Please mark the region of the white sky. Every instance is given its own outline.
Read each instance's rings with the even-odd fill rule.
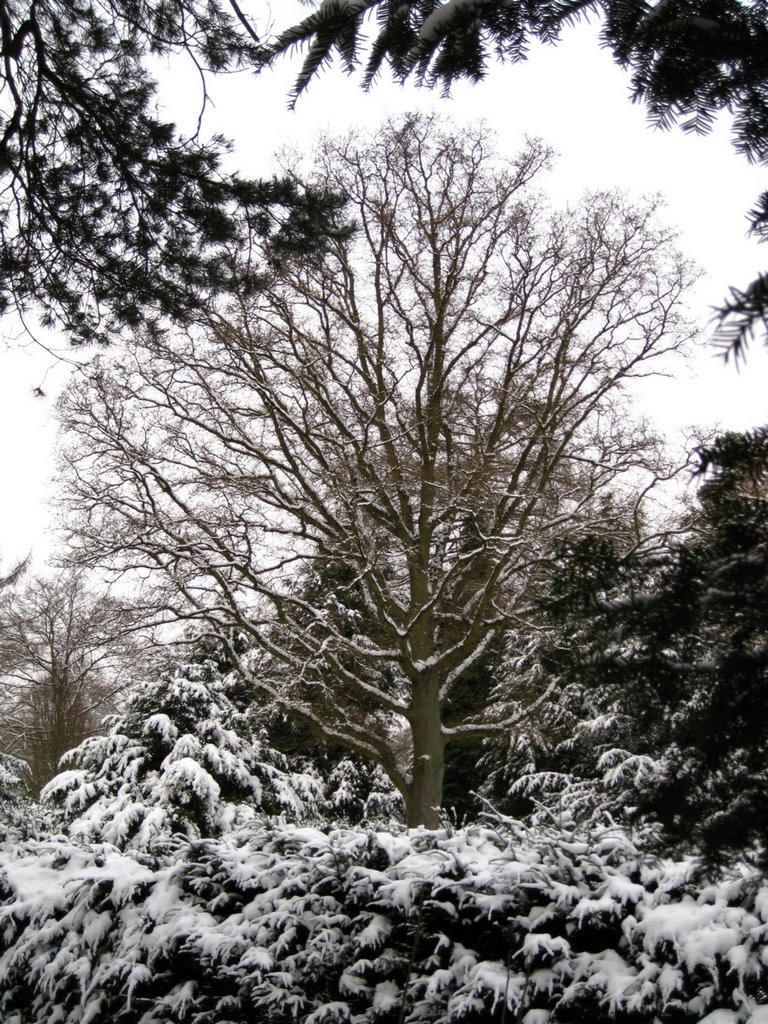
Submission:
[[[204,134],[218,131],[236,141],[235,162],[245,175],[269,174],[274,152],[286,144],[306,148],[319,130],[341,131],[351,124],[373,127],[386,116],[412,109],[437,110],[459,123],[483,118],[498,134],[500,151],[514,153],[524,134],[539,135],[560,154],[556,168],[545,184],[556,201],[576,197],[584,188],[620,186],[635,195],[660,192],[667,198],[667,220],[681,229],[680,247],[701,265],[706,274],[690,299],[691,311],[705,329],[712,309],[724,297],[730,285],[746,285],[765,264],[765,253],[746,237],[746,213],[765,184],[765,170],[749,166],[730,146],[727,121],[705,138],[651,129],[642,106],[630,103],[628,79],[597,46],[595,28],[584,26],[568,32],[558,47],[537,47],[525,65],[494,68],[484,83],[459,85],[448,100],[436,92],[382,82],[366,95],[336,68],[325,72],[299,102],[296,112],[287,112],[288,91],[298,64],[289,61],[259,78],[243,74],[208,84],[212,100],[204,121]],[[55,431],[52,398],[38,400],[31,395],[50,367],[51,357],[31,346],[22,347],[14,323],[0,323],[0,478],[4,484],[0,512],[0,551],[5,562],[33,550],[37,565],[52,545],[44,530],[50,519],[45,497],[56,492],[50,482]],[[682,366],[674,381],[655,381],[646,394],[647,411],[670,433],[692,424],[746,428],[766,422],[768,357],[756,347],[739,373],[703,344],[688,369]],[[199,110],[200,84],[190,69],[172,66],[163,73],[163,97],[168,117],[177,118],[186,131],[192,131]],[[279,28],[307,12],[293,0],[281,0]],[[66,377],[66,365],[52,367],[43,386],[52,397]],[[47,339],[71,356],[59,340]]]

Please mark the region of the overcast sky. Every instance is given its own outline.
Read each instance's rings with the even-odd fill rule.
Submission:
[[[234,162],[249,176],[271,172],[274,152],[286,144],[308,148],[318,130],[342,131],[349,125],[372,126],[387,116],[413,109],[437,110],[458,123],[483,118],[498,135],[501,152],[515,153],[524,134],[541,136],[560,156],[545,185],[556,202],[577,197],[584,188],[621,186],[634,195],[661,192],[667,200],[667,220],[681,229],[680,247],[701,265],[704,275],[689,303],[704,332],[712,309],[725,295],[729,285],[745,285],[766,265],[765,253],[746,237],[746,213],[765,184],[765,171],[750,166],[730,149],[728,121],[724,119],[713,134],[704,138],[650,128],[642,105],[630,103],[628,79],[596,45],[596,29],[587,25],[567,33],[559,47],[536,47],[526,65],[494,68],[481,85],[460,84],[449,98],[415,87],[382,82],[366,95],[336,68],[326,72],[300,101],[295,112],[287,112],[287,95],[298,64],[289,62],[258,78],[243,74],[209,84],[212,102],[205,115],[204,132],[220,131],[235,141]],[[43,535],[50,517],[44,500],[52,491],[53,397],[67,374],[64,364],[51,368],[51,356],[19,342],[17,324],[0,323],[0,474],[4,493],[0,508],[0,549],[5,561],[35,550],[38,561],[51,546]],[[766,422],[768,360],[760,349],[752,351],[741,373],[726,365],[703,342],[689,368],[681,367],[674,381],[654,382],[645,399],[648,410],[670,432],[690,424],[746,428]],[[162,71],[165,112],[191,131],[198,114],[199,82],[190,69],[174,65]],[[279,28],[306,11],[291,0],[281,0]],[[42,384],[49,397],[36,400],[31,392]],[[70,355],[57,338],[46,339]]]

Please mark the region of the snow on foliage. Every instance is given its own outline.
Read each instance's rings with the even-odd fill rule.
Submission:
[[[15,799],[22,786],[22,777],[29,772],[26,763],[18,758],[8,754],[0,753],[0,799],[4,802]]]
[[[324,780],[324,797],[319,809],[326,820],[334,824],[345,824],[399,822],[404,821],[404,807],[402,798],[380,766],[348,757],[344,757],[331,767]]]
[[[253,737],[245,716],[238,713],[226,695],[225,686],[210,663],[186,666],[168,678],[139,685],[127,702],[124,713],[113,717],[108,735],[89,738],[61,759],[65,770],[46,786],[41,796],[45,806],[57,808],[71,838],[92,842],[109,842],[121,848],[148,849],[158,837],[179,833],[188,837],[218,836],[253,819],[258,813],[295,815],[311,812],[322,797],[320,782],[309,774],[291,772],[284,757]]]
[[[0,825],[25,833],[29,832],[38,817],[37,810],[25,793],[25,784],[31,775],[26,762],[14,756],[0,752]]]
[[[337,830],[328,832],[286,823],[264,823],[214,840],[177,840],[174,858],[158,859],[106,845],[76,846],[61,838],[1,848],[0,1013],[5,1024],[75,1024],[111,1020],[127,1024],[268,1024],[343,1022],[351,1024],[523,1022],[718,1022],[764,1024],[768,989],[768,886],[760,876],[746,870],[718,883],[697,884],[689,863],[651,862],[624,832],[527,831],[508,818],[454,832]]]

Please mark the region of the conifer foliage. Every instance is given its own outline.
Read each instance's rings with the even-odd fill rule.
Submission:
[[[25,791],[29,773],[29,768],[24,761],[6,753],[0,753],[0,822],[3,826],[14,828],[23,827],[28,814],[30,804]]]
[[[228,147],[221,138],[185,137],[158,116],[153,78],[148,68],[148,58],[186,53],[199,75],[259,65],[261,48],[256,32],[233,0],[1,0],[0,11],[0,310],[36,311],[67,330],[74,342],[108,341],[119,328],[189,317],[201,304],[231,283],[234,264],[226,258],[228,247],[270,234],[280,249],[306,246],[321,236],[337,203],[307,193],[290,181],[257,181],[225,173],[220,162]]]
[[[284,757],[252,736],[246,717],[236,711],[212,663],[187,665],[161,680],[140,684],[128,699],[124,712],[114,717],[107,735],[89,738],[62,759],[63,771],[43,790],[43,803],[58,810],[71,835],[86,841],[105,841],[123,848],[150,849],[155,841],[177,834],[191,838],[216,837],[259,814],[309,814],[321,799],[320,779],[304,773],[291,773]]]
[[[768,946],[768,888],[749,871],[717,884],[695,883],[685,863],[654,864],[623,834],[615,829],[589,835],[549,829],[530,834],[512,821],[499,819],[462,831],[400,834],[342,830],[330,833],[289,825],[266,826],[227,837],[183,844],[165,861],[121,853],[109,846],[76,847],[63,839],[36,841],[1,851],[3,908],[0,912],[0,1011],[5,1024],[72,1024],[111,1020],[126,1024],[404,1024],[585,1022],[627,1024],[645,1021],[766,1024],[765,951]]]
[[[763,862],[768,855],[768,653],[765,611],[768,601],[768,431],[762,429],[746,434],[728,434],[701,453],[700,507],[687,538],[660,554],[624,557],[606,542],[588,542],[575,547],[563,564],[552,607],[572,638],[565,658],[583,693],[591,689],[594,735],[613,732],[614,748],[602,747],[604,799],[661,822],[672,846],[698,849],[715,861],[753,847]]]

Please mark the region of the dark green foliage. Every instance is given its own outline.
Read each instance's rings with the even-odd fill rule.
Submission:
[[[720,111],[732,113],[734,146],[752,162],[768,161],[768,1],[756,0],[663,0],[655,5],[643,0],[476,0],[452,4],[438,0],[367,0],[361,3],[325,3],[279,37],[273,54],[306,45],[308,52],[294,91],[298,97],[321,66],[337,54],[348,71],[354,70],[363,50],[368,50],[363,82],[368,87],[386,64],[401,81],[412,75],[427,84],[448,87],[458,79],[482,80],[495,58],[516,62],[525,59],[530,41],[537,38],[556,43],[565,26],[594,14],[602,19],[601,40],[619,65],[630,70],[634,98],[644,101],[654,123],[666,127],[679,122],[686,131],[707,132]],[[757,328],[768,325],[768,291],[764,274],[743,290],[734,289],[719,313],[721,339],[738,353]],[[753,230],[761,239],[768,234],[768,191],[762,193],[750,215]],[[375,14],[378,23],[370,46],[366,22]]]
[[[475,820],[483,805],[476,795],[486,780],[489,768],[480,762],[487,761],[490,751],[498,748],[500,744],[475,739],[458,743],[448,743],[446,750],[443,795],[443,806],[450,815],[460,822]],[[493,700],[495,687],[503,667],[503,644],[500,639],[492,644],[484,656],[462,674],[452,694],[445,716],[446,724],[450,727],[481,717]]]
[[[357,1024],[502,1024],[517,1020],[609,1024],[698,1021],[714,1011],[734,1024],[746,1024],[765,998],[763,953],[768,932],[767,888],[753,872],[703,887],[692,880],[684,864],[654,864],[619,830],[588,834],[544,829],[532,836],[514,822],[499,820],[454,833],[417,831],[409,834],[317,830],[274,824],[221,839],[180,843],[164,857],[122,855],[109,846],[75,847],[58,839],[0,848],[0,1009],[5,1024],[116,1022],[123,1024],[316,1024],[353,1021]]]
[[[622,557],[604,542],[573,548],[563,565],[552,610],[574,639],[570,651],[563,651],[563,663],[591,693],[592,708],[613,720],[613,742],[624,748],[631,770],[612,772],[622,800],[636,805],[636,813],[662,822],[667,843],[677,848],[698,849],[714,862],[754,847],[764,861],[768,852],[768,465],[768,430],[727,435],[701,453],[701,470],[706,476],[700,492],[700,510],[688,539],[653,557]]]
[[[276,255],[285,250],[307,251],[331,225],[338,207],[337,200],[305,190],[290,180],[254,181],[223,173],[219,164],[228,147],[220,137],[207,142],[179,137],[175,127],[157,117],[154,83],[144,58],[185,52],[201,68],[218,72],[259,64],[261,50],[256,36],[242,19],[236,4],[207,0],[1,0],[0,17],[2,115],[0,119],[0,310],[41,310],[44,321],[64,327],[74,342],[107,341],[123,327],[157,326],[165,318],[187,319],[221,289],[256,285],[260,268],[236,262],[229,254],[269,237]]]

